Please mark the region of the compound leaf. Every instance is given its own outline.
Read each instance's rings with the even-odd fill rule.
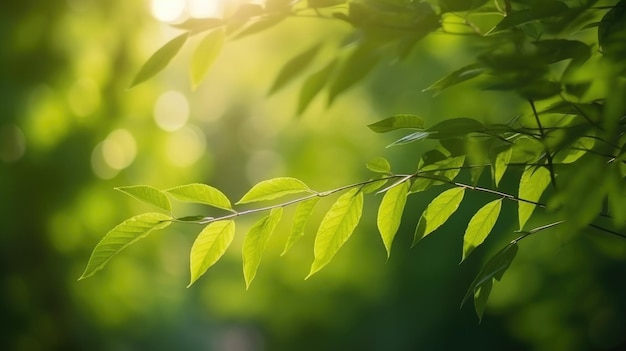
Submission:
[[[223,220],[211,223],[205,227],[197,237],[192,246],[190,256],[190,266],[191,278],[188,287],[190,286],[210,268],[214,264],[221,258],[231,244],[234,237],[235,229],[235,224],[233,220]]]

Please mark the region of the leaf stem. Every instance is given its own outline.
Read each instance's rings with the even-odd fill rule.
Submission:
[[[551,182],[552,186],[556,191],[557,187],[556,178],[554,170],[553,159],[549,149],[544,145],[546,153],[547,167],[550,174]],[[530,98],[528,101],[531,107],[536,122],[539,129],[541,141],[545,141],[546,136],[545,131],[541,123],[534,101]]]

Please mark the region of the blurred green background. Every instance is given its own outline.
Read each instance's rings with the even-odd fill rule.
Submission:
[[[131,79],[148,56],[178,32],[163,24],[191,16],[204,17],[234,6],[234,1],[220,5],[210,0],[183,1],[171,0],[114,1],[84,0],[42,1],[25,0],[4,5],[1,18],[0,190],[1,344],[4,350],[447,350],[459,349],[522,350],[618,350],[626,346],[626,242],[595,232],[565,246],[548,234],[526,239],[514,264],[494,290],[484,321],[479,325],[471,304],[458,308],[467,287],[488,253],[514,238],[516,207],[509,203],[490,240],[459,266],[463,230],[472,213],[491,198],[472,193],[460,212],[437,233],[409,251],[413,230],[425,205],[437,192],[428,192],[411,197],[389,262],[377,233],[375,222],[377,197],[366,198],[366,211],[356,233],[327,268],[304,282],[312,258],[313,233],[324,211],[318,210],[305,237],[286,256],[280,256],[290,223],[283,219],[269,246],[251,290],[246,291],[241,270],[240,248],[244,232],[257,217],[240,219],[236,239],[224,258],[188,289],[188,253],[199,226],[174,225],[153,234],[114,258],[104,270],[88,280],[77,281],[95,244],[108,230],[126,218],[150,209],[112,190],[119,185],[149,184],[161,188],[195,182],[211,184],[237,200],[253,183],[275,176],[296,176],[316,190],[326,190],[370,177],[363,164],[378,155],[390,158],[396,172],[413,172],[422,151],[433,144],[384,149],[396,136],[373,135],[364,125],[396,113],[417,113],[431,123],[443,118],[469,116],[492,121],[507,121],[519,112],[520,100],[461,86],[435,99],[420,91],[445,73],[472,61],[464,46],[454,39],[433,34],[405,61],[380,65],[371,77],[328,108],[320,96],[303,116],[295,116],[298,83],[270,98],[265,93],[285,60],[319,40],[338,43],[349,30],[346,24],[312,19],[292,19],[262,34],[228,43],[204,82],[195,92],[189,88],[187,49],[158,77],[129,90]],[[176,215],[204,214],[205,208],[186,205],[175,208]],[[514,186],[517,175],[512,171],[504,180]],[[319,208],[330,205],[333,199],[325,199]]]

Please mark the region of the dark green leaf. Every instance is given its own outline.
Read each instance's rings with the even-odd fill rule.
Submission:
[[[336,61],[332,61],[322,69],[308,77],[305,81],[301,89],[299,97],[298,106],[298,114],[302,114],[306,109],[315,96],[319,93],[328,82],[336,64]]]
[[[496,33],[505,30],[530,22],[543,19],[554,16],[557,16],[567,11],[569,8],[566,4],[560,1],[542,1],[540,2],[536,2],[529,8],[511,12],[505,17],[491,30],[489,34]]]
[[[478,76],[485,72],[487,70],[481,64],[475,63],[470,65],[465,66],[453,72],[442,78],[427,88],[423,90],[424,92],[429,91],[433,91],[435,96],[450,87]]]
[[[469,11],[480,7],[485,4],[488,0],[439,0],[439,5],[443,13],[448,12]]]
[[[289,60],[283,67],[276,78],[267,95],[271,95],[282,88],[306,69],[316,56],[320,49],[320,45],[316,45],[312,47]]]
[[[440,139],[464,137],[472,133],[485,131],[485,126],[480,122],[474,119],[468,118],[454,118],[445,120],[425,130],[430,133],[428,138],[435,139]]]
[[[328,91],[328,105],[331,105],[335,99],[337,97],[359,81],[365,78],[376,65],[381,58],[376,46],[364,44],[357,47],[347,58],[343,63],[336,78],[332,82]]]
[[[143,65],[135,77],[130,87],[134,87],[138,84],[143,82],[155,75],[165,68],[179,51],[185,43],[188,37],[188,33],[184,33],[171,40],[153,54]]]
[[[424,129],[424,123],[423,119],[415,115],[407,114],[399,114],[379,121],[369,125],[368,126],[371,130],[377,133],[383,133],[399,129]]]

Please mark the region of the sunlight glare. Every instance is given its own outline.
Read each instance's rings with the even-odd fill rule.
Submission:
[[[154,107],[154,119],[159,128],[165,131],[171,132],[180,129],[186,124],[189,117],[189,103],[185,95],[178,91],[173,90],[164,93],[156,100]]]
[[[200,129],[194,126],[186,126],[171,134],[167,142],[167,156],[172,164],[179,167],[185,167],[193,165],[197,161],[204,155],[206,147],[206,136]]]
[[[162,22],[171,22],[175,21],[181,17],[185,9],[185,0],[151,0],[151,8],[153,16],[158,20]]]
[[[222,0],[187,0],[187,10],[190,17],[197,18],[221,17],[222,11]]]
[[[102,150],[104,159],[108,166],[115,170],[121,170],[129,166],[134,161],[136,154],[136,143],[134,138],[131,133],[124,129],[117,129],[109,134],[102,145]]]

